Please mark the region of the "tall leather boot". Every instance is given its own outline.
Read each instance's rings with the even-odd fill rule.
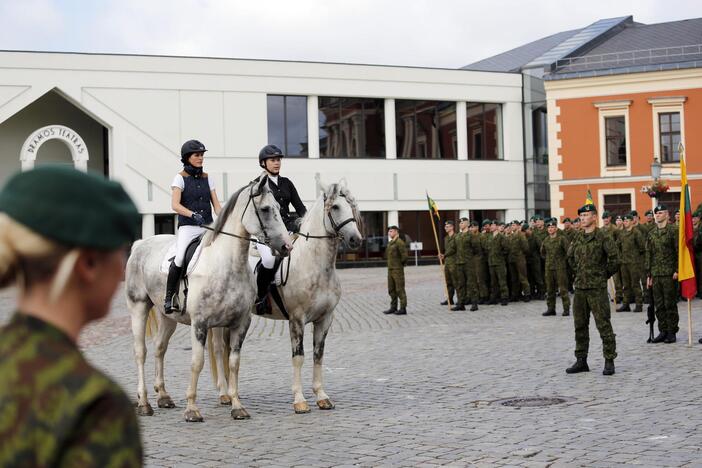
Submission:
[[[275,270],[266,268],[261,265],[259,268],[257,276],[257,288],[256,313],[260,315],[272,314],[269,303],[266,299],[268,294],[270,285],[275,275]]]
[[[575,363],[570,367],[566,369],[566,373],[570,374],[584,372],[589,372],[589,367],[587,363],[587,357],[577,357]]]
[[[167,315],[179,310],[173,307],[173,297],[178,293],[179,283],[181,277],[182,267],[177,267],[173,261],[170,265],[167,279],[165,300],[164,305],[164,310]]]

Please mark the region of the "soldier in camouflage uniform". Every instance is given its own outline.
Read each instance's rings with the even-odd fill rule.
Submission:
[[[482,251],[481,240],[477,221],[471,221],[469,225],[468,240],[469,238],[468,246],[469,250],[472,254],[469,258],[467,265],[466,280],[467,280],[466,287],[467,295],[471,301],[471,306],[470,311],[478,311],[478,304],[481,300],[479,285],[479,266],[482,262]]]
[[[543,262],[540,252],[541,244],[547,235],[546,231],[543,227],[542,219],[540,215],[533,215],[534,225],[532,228],[531,234],[528,240],[530,253],[529,258],[529,268],[531,275],[532,297],[539,299],[545,299],[545,292]]]
[[[545,265],[547,296],[547,311],[542,314],[544,316],[552,316],[556,315],[556,291],[558,291],[562,301],[563,309],[562,316],[567,316],[570,314],[569,281],[566,267],[568,248],[570,243],[565,235],[558,235],[558,230],[556,221],[548,222],[547,229],[549,236],[545,239],[541,247],[541,254],[545,261]]]
[[[645,266],[647,274],[647,287],[651,288],[659,330],[660,334],[651,341],[654,343],[675,343],[679,319],[677,305],[678,233],[676,227],[668,223],[668,211],[664,205],[659,205],[653,210],[656,221],[656,227],[650,232],[646,243]]]
[[[135,205],[120,185],[97,176],[60,166],[43,166],[11,177],[0,194],[0,288],[22,281],[18,294],[18,310],[0,332],[0,467],[42,467],[55,466],[78,467],[134,467],[142,465],[143,451],[133,406],[122,390],[110,379],[87,362],[77,345],[78,336],[86,325],[107,315],[112,297],[122,279],[128,245],[140,234],[141,218]]]
[[[621,231],[618,228],[617,224],[613,223],[612,222],[613,215],[608,211],[604,211],[602,215],[603,225],[603,231],[611,236],[611,237],[619,249],[618,236]],[[615,304],[622,304],[624,295],[622,278],[620,270],[614,274],[613,279],[615,290],[615,299],[614,297]],[[616,219],[620,218],[618,215]]]
[[[524,302],[529,302],[531,298],[531,291],[528,279],[527,263],[526,258],[530,253],[527,239],[521,228],[521,224],[517,221],[512,223],[510,235],[507,237],[508,251],[508,259],[511,283],[512,300],[518,300],[521,298]]]
[[[490,277],[487,253],[489,240],[491,236],[491,228],[492,222],[489,218],[482,221],[482,230],[479,234],[480,250],[479,260],[477,261],[478,277],[478,284],[480,299],[479,304],[487,304],[489,301],[491,288],[490,285]]]
[[[643,261],[645,253],[645,240],[639,229],[636,229],[634,225],[635,220],[632,214],[623,215],[624,230],[619,233],[618,238],[618,242],[621,255],[621,266],[620,270],[623,284],[623,303],[621,307],[617,309],[617,312],[631,311],[629,304],[635,302],[635,312],[642,312],[643,308],[643,299],[641,279],[643,276]]]
[[[595,205],[587,204],[578,210],[583,231],[575,237],[568,250],[568,259],[575,272],[575,290],[573,304],[573,310],[576,346],[575,351],[576,363],[565,371],[570,374],[589,371],[587,360],[589,345],[589,322],[590,312],[594,316],[597,328],[602,340],[605,363],[603,375],[611,375],[615,373],[614,360],[617,356],[615,335],[611,323],[610,310],[607,292],[607,279],[618,270],[620,265],[619,252],[611,236],[597,228],[597,211]]]
[[[468,230],[469,220],[466,218],[460,218],[459,223],[459,232],[454,235],[456,250],[456,254],[455,281],[457,297],[457,303],[450,309],[453,311],[465,311],[465,304],[469,303],[468,293],[466,288],[467,282],[467,268],[472,252],[469,253],[469,245]]]
[[[458,301],[462,292],[462,285],[457,277],[457,252],[454,221],[447,220],[444,226],[446,234],[444,238],[444,253],[440,255],[444,262],[444,272],[448,295],[447,300],[441,302],[441,305],[453,305],[454,293],[458,293]]]
[[[407,299],[405,289],[404,267],[407,261],[408,255],[406,244],[399,236],[399,228],[393,225],[388,228],[388,236],[390,240],[385,252],[385,256],[387,260],[388,274],[388,293],[391,299],[390,309],[383,311],[384,314],[406,315]],[[400,303],[400,307],[398,310],[398,298]]]
[[[646,210],[645,215],[646,223],[635,222],[635,227],[641,234],[645,244],[649,234],[654,227],[655,229],[655,221],[653,217],[653,210]],[[652,304],[652,290],[646,287],[646,273],[642,258],[640,272],[640,282],[643,287],[643,302],[646,304]]]
[[[488,238],[487,249],[488,262],[490,271],[491,294],[490,299],[490,304],[496,304],[499,296],[500,300],[500,304],[504,306],[508,305],[508,300],[509,292],[507,282],[507,274],[506,263],[507,247],[505,237],[503,233],[504,229],[504,223],[499,221],[493,221],[491,227],[491,237]]]
[[[693,247],[695,255],[695,262],[698,298],[702,298],[702,221],[701,223],[702,216],[702,212],[696,211],[693,215],[692,219],[693,221]]]

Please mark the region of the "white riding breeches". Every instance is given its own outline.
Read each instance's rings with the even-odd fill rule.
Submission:
[[[264,244],[256,244],[256,247],[260,255],[262,262],[263,267],[267,269],[273,269],[275,262],[275,257],[270,247]]]
[[[187,248],[191,241],[203,233],[205,229],[203,227],[190,225],[178,227],[176,242],[176,253],[174,262],[177,267],[182,267]]]

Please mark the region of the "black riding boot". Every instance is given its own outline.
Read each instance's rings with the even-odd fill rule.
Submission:
[[[265,268],[261,265],[259,268],[257,276],[257,290],[256,311],[258,315],[272,314],[268,301],[266,300],[269,290],[270,285],[274,278],[276,270]]]
[[[182,267],[175,266],[175,263],[171,263],[169,269],[166,287],[166,293],[164,305],[164,310],[167,315],[179,310],[173,307],[173,298],[178,292],[179,282],[181,277]]]
[[[603,371],[603,375],[613,375],[615,372],[615,368],[613,359],[605,359],[605,363]]]
[[[589,367],[587,363],[587,357],[577,357],[575,363],[570,367],[566,369],[566,373],[570,374],[584,372],[589,372]]]

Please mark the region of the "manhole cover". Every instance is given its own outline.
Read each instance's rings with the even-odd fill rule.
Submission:
[[[570,399],[562,397],[516,397],[506,399],[498,400],[492,403],[503,405],[504,406],[521,408],[524,407],[541,407],[561,404],[570,401]]]

